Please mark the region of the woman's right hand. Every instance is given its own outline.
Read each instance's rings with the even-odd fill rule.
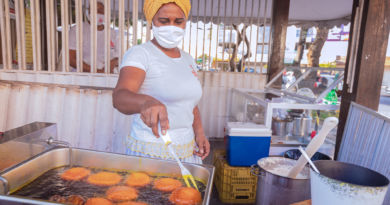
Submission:
[[[169,122],[168,117],[167,110],[164,104],[163,104],[159,101],[158,100],[151,97],[150,99],[146,100],[144,104],[142,105],[140,115],[141,113],[141,118],[146,125],[151,128],[153,133],[158,139],[159,136],[158,125],[160,122],[161,132],[164,136],[166,134],[166,130],[169,129]]]

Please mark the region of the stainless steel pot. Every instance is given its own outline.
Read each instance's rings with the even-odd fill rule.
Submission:
[[[274,118],[272,124],[272,134],[275,135],[282,137],[286,136],[287,132],[286,131],[286,124],[287,124],[286,120],[285,120]]]
[[[302,177],[298,179],[293,179],[286,177],[287,173],[283,176],[277,174],[280,169],[278,168],[290,167],[295,166],[296,160],[289,159],[280,157],[267,157],[259,160],[257,166],[252,164],[251,170],[252,174],[258,176],[257,190],[256,195],[256,205],[280,205],[289,204],[305,200],[310,199],[310,191],[309,168],[307,167],[304,168],[303,173],[305,173],[305,177]]]
[[[293,119],[290,117],[288,117],[284,119],[277,118],[273,118],[272,125],[272,134],[275,135],[282,137],[293,134],[292,133],[293,127]]]
[[[299,139],[303,142],[305,141],[305,137],[309,136],[311,131],[312,122],[312,118],[311,117],[307,117],[303,116],[302,117],[298,117],[294,118],[293,123],[293,136],[299,137]]]

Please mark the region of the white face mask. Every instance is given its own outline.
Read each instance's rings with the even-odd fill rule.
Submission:
[[[182,40],[184,36],[185,32],[185,30],[176,26],[163,26],[157,27],[152,24],[152,28],[154,36],[159,44],[163,47],[166,48],[174,48],[178,46]]]
[[[96,16],[96,20],[97,26],[104,25],[104,15],[102,14],[98,14],[97,12]],[[89,21],[91,21],[90,15],[89,12],[86,12],[86,16]]]

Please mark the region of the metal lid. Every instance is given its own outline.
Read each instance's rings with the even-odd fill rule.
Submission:
[[[57,131],[56,124],[53,123],[35,122],[30,124],[29,124],[4,132],[0,138],[0,173],[30,158],[48,150],[53,148],[55,146],[47,144],[47,141],[50,137],[55,138],[57,137]]]

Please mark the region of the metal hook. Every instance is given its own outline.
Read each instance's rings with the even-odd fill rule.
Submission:
[[[4,191],[4,194],[7,195],[9,194],[9,183],[7,179],[1,176],[0,177],[0,181],[2,182]]]
[[[71,167],[73,166],[72,153],[72,148],[70,143],[65,141],[56,140],[52,137],[50,137],[46,140],[47,144],[51,145],[53,144],[59,146],[64,146],[68,148],[69,150],[69,166]]]

